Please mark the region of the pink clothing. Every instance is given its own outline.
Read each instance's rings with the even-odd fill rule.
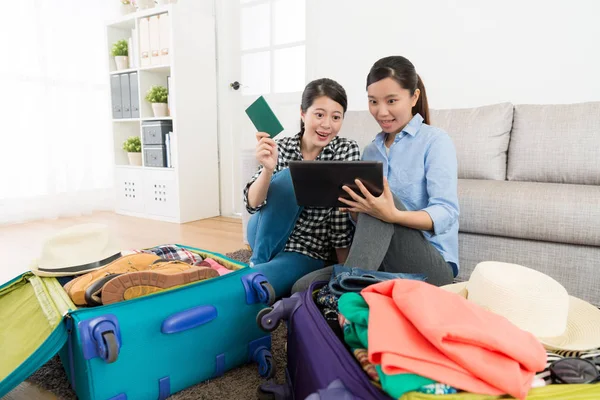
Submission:
[[[200,266],[206,266],[211,268],[215,270],[219,273],[220,276],[233,272],[232,270],[228,269],[220,264],[214,260],[210,258],[206,258],[206,259],[202,261],[199,265]]]
[[[381,365],[386,374],[414,373],[469,392],[493,395],[508,394],[521,399],[525,398],[531,386],[535,372],[545,369],[546,353],[540,342],[531,334],[516,327],[505,318],[484,309],[458,295],[420,281],[395,279],[367,287],[360,293],[369,305],[368,348],[370,362]]]

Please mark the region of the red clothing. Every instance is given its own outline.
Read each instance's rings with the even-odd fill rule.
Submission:
[[[368,344],[369,358],[372,363],[382,365],[383,372],[390,374],[411,372],[469,392],[494,395],[507,393],[523,400],[530,389],[535,372],[545,369],[546,353],[542,345],[533,335],[518,328],[505,318],[484,309],[458,295],[420,281],[396,279],[369,286],[361,292],[370,309],[368,332]]]

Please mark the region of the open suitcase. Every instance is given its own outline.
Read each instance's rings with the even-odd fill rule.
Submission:
[[[286,320],[288,329],[287,352],[286,384],[278,385],[267,383],[259,387],[259,397],[266,399],[270,398],[279,400],[288,399],[304,400],[308,395],[321,392],[321,399],[328,392],[331,399],[391,400],[391,398],[374,386],[350,353],[329,326],[313,299],[312,293],[326,283],[317,281],[311,285],[307,291],[296,293],[290,297],[279,300],[272,308],[266,308],[257,315],[257,324],[267,331],[276,329],[281,320]],[[334,381],[342,382],[344,388],[330,387]]]
[[[80,400],[164,399],[172,394],[202,381],[222,375],[225,371],[252,361],[258,362],[261,376],[270,377],[275,373],[270,352],[271,337],[256,326],[255,319],[257,312],[274,301],[274,290],[263,275],[254,272],[247,265],[209,251],[178,245],[203,256],[212,258],[236,272],[130,300],[97,307],[77,308],[55,278],[42,278],[28,272],[0,287],[0,352],[2,360],[0,366],[0,398],[6,394],[58,353],[71,384]]]
[[[258,399],[291,400],[391,400],[392,398],[375,386],[350,352],[329,326],[313,299],[313,292],[327,283],[317,282],[311,285],[308,290],[277,301],[273,306],[261,310],[257,316],[257,323],[265,331],[274,331],[282,320],[286,320],[288,328],[286,382],[282,384],[266,383],[258,388]],[[600,384],[572,384],[570,385],[551,385],[530,390],[527,400],[556,399],[570,399],[587,400],[600,399]],[[408,392],[402,396],[401,400],[477,400],[508,399],[512,396],[492,396],[461,392],[456,394],[428,394],[417,392]]]

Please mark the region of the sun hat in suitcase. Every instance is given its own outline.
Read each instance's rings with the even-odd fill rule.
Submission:
[[[558,281],[539,271],[516,264],[492,261],[485,261],[476,265],[468,281],[444,286],[442,288],[460,295],[470,301],[506,318],[518,327],[533,334],[548,349],[582,351],[600,348],[600,309],[581,299],[568,295],[567,291]]]
[[[6,394],[58,353],[74,390],[80,400],[164,399],[172,394],[202,381],[222,375],[225,371],[252,361],[258,362],[260,376],[271,377],[275,372],[270,352],[271,338],[256,325],[255,318],[258,311],[274,301],[274,291],[263,275],[256,273],[245,264],[235,261],[217,253],[186,246],[181,246],[205,258],[210,257],[233,271],[225,275],[121,302],[95,307],[77,308],[55,277],[39,277],[30,271],[0,286],[0,352],[2,359],[0,366],[0,398]]]
[[[57,277],[78,275],[101,268],[107,265],[121,257],[121,252],[117,247],[115,239],[105,224],[91,223],[72,226],[58,231],[52,235],[43,243],[40,257],[32,263],[31,271],[39,276],[57,276]]]

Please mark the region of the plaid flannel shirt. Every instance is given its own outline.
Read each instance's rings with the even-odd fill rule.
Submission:
[[[179,260],[192,265],[198,265],[204,260],[201,256],[186,249],[181,247],[174,244],[169,244],[165,245],[160,245],[149,249],[139,250],[131,250],[132,252],[139,253],[143,253],[154,254],[158,256],[162,259],[169,260]]]
[[[342,213],[336,208],[319,208],[305,207],[300,215],[283,251],[292,251],[307,255],[316,259],[329,260],[332,248],[348,248],[351,244],[354,230],[354,226],[350,221],[348,213]],[[360,161],[360,151],[356,141],[336,136],[321,152],[316,160],[339,161]],[[298,134],[292,137],[287,137],[277,140],[278,150],[278,159],[274,174],[289,167],[289,161],[303,160],[300,146],[301,138]],[[248,212],[252,214],[260,210],[267,203],[267,199],[255,208],[250,207],[248,203],[248,192],[250,187],[258,177],[263,167],[261,165],[245,187],[243,193],[244,203]]]

